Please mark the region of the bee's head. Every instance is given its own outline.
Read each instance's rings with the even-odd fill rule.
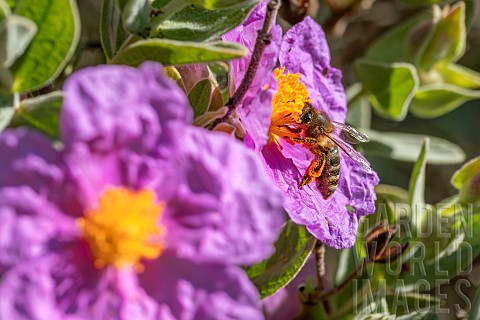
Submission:
[[[325,131],[329,132],[331,129],[331,122],[328,116],[323,112],[314,108],[310,103],[306,103],[299,118],[299,120],[301,123],[309,125],[313,131],[311,134],[315,135],[319,133],[324,133]]]
[[[299,120],[303,123],[310,123],[314,118],[316,113],[315,110],[311,104],[308,103],[307,102],[303,108],[302,113],[299,118]]]

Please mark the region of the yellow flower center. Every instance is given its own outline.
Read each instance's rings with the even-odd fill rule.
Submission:
[[[274,70],[274,75],[277,80],[278,87],[272,101],[273,108],[269,133],[269,140],[273,142],[277,141],[277,137],[292,137],[296,135],[289,130],[286,126],[298,123],[305,103],[312,101],[308,98],[309,94],[304,83],[300,81],[300,73],[291,74],[290,72],[284,74],[285,67],[280,69],[278,68]]]
[[[135,191],[125,188],[107,188],[100,197],[98,207],[92,210],[87,210],[82,218],[77,219],[77,223],[92,252],[95,267],[102,268],[108,265],[112,265],[118,268],[132,266],[139,272],[143,271],[143,266],[140,262],[141,259],[154,259],[159,257],[164,247],[162,239],[165,232],[164,227],[159,224],[159,218],[164,209],[163,205],[155,202],[155,194],[146,188],[139,191]]]

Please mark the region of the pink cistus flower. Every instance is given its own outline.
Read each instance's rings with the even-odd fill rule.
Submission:
[[[239,106],[238,112],[246,130],[245,143],[257,151],[263,161],[266,170],[283,193],[284,206],[290,217],[296,223],[305,225],[310,232],[321,241],[334,248],[351,247],[355,242],[359,217],[374,212],[374,204],[376,197],[373,189],[380,182],[375,172],[367,172],[341,151],[340,176],[336,190],[327,200],[322,196],[314,181],[299,189],[299,183],[314,157],[309,148],[299,143],[292,143],[288,136],[295,137],[285,126],[299,125],[299,118],[306,103],[323,112],[333,121],[344,123],[346,116],[346,99],[341,80],[341,71],[330,66],[330,54],[323,30],[310,17],[306,17],[303,21],[294,26],[280,39],[278,35],[279,26],[274,26],[272,40],[267,53],[262,56],[261,67],[245,99]],[[234,29],[224,36],[225,40],[238,42],[253,50],[251,38],[255,37],[265,14],[265,2],[262,2],[242,25]],[[244,76],[246,59],[232,61],[232,73],[237,85]],[[279,67],[273,70],[277,62]],[[275,56],[278,47],[279,54]]]
[[[270,255],[282,221],[281,196],[264,171],[256,154],[226,135],[191,126],[192,112],[185,96],[173,81],[166,78],[160,65],[146,62],[138,69],[125,66],[101,66],[78,71],[67,80],[64,88],[65,98],[60,120],[62,143],[61,147],[39,133],[24,128],[7,130],[0,134],[0,232],[0,319],[262,319],[258,294],[240,266],[259,262]]]

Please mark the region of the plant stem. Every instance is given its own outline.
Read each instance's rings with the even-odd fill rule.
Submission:
[[[251,58],[244,77],[237,90],[229,100],[226,105],[229,109],[229,113],[235,109],[245,95],[252,83],[258,68],[261,58],[266,47],[269,45],[271,37],[271,30],[275,21],[278,10],[281,4],[281,0],[270,0],[268,4],[264,22],[261,30],[259,31]]]
[[[364,269],[367,265],[369,260],[365,259],[364,259],[351,274],[348,275],[338,286],[334,287],[331,289],[322,293],[317,297],[318,301],[322,301],[334,295],[339,292],[343,289],[357,276],[362,273]]]
[[[321,242],[317,240],[315,246],[315,259],[316,263],[317,285],[317,291],[318,289],[320,293],[321,292],[325,290],[325,286],[324,279],[326,274],[325,257],[325,245]]]
[[[326,250],[325,245],[321,241],[317,240],[315,246],[315,256],[316,266],[317,282],[317,286],[315,290],[320,293],[330,289],[330,287],[328,283],[328,279],[326,277],[326,267],[325,256]],[[328,300],[323,300],[323,306],[326,313],[329,314],[331,309]]]
[[[13,107],[15,110],[19,110],[20,106],[20,102],[21,98],[20,94],[18,92],[14,92],[13,97]]]

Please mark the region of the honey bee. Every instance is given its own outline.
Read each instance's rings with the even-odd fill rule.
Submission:
[[[350,126],[330,120],[328,116],[323,112],[316,109],[310,104],[306,103],[299,118],[299,125],[289,126],[289,130],[298,134],[301,137],[286,137],[286,139],[300,144],[309,149],[315,156],[298,185],[299,190],[316,179],[317,187],[324,199],[328,199],[333,194],[337,187],[340,176],[340,149],[354,161],[358,165],[368,173],[373,172],[368,162],[361,154],[357,152],[347,143],[354,144],[362,142],[368,142],[369,139],[367,135]],[[335,136],[338,129],[340,139]]]

